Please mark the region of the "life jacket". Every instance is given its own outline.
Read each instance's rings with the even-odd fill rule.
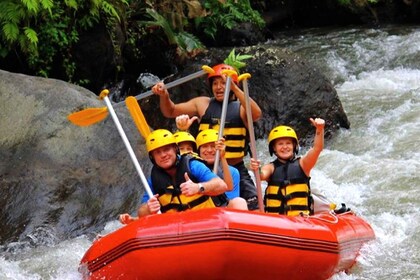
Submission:
[[[196,160],[198,159],[188,154],[184,154],[178,159],[175,182],[173,182],[170,176],[163,170],[155,165],[153,167],[151,173],[151,179],[154,191],[159,195],[158,199],[161,205],[161,213],[170,212],[178,212],[193,209],[211,208],[216,206],[210,196],[199,194],[188,196],[183,195],[179,186],[185,181],[184,175],[186,171],[188,175],[193,182],[197,182],[196,177],[191,173],[190,166],[190,160]]]
[[[225,124],[223,133],[223,137],[225,138],[226,151],[225,156],[227,159],[232,158],[240,158],[245,156],[248,150],[248,131],[240,116],[240,101],[228,101]],[[209,105],[204,115],[202,116],[199,127],[199,131],[207,129],[213,129],[218,130],[220,125],[220,120],[222,112],[222,102],[218,102],[215,98],[211,98]]]
[[[309,183],[310,179],[303,171],[299,163],[299,158],[295,158],[282,164],[278,159],[272,162],[274,165],[274,171],[269,181],[265,192],[264,203],[266,212],[273,213],[285,214],[289,216],[296,216],[302,214],[313,214],[312,204],[313,206]]]

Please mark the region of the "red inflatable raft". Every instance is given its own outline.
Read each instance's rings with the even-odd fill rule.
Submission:
[[[327,279],[339,271],[347,270],[353,265],[361,247],[364,243],[375,238],[372,228],[362,219],[351,212],[336,215],[328,212],[307,217],[292,217],[253,212],[215,208],[201,210],[148,216],[138,220],[96,240],[81,260],[79,270],[85,279],[242,279]]]

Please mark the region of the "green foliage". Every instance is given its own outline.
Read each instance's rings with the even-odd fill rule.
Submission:
[[[153,27],[157,26],[161,28],[165,34],[170,44],[176,44],[175,33],[174,29],[171,25],[168,20],[158,13],[156,10],[148,8],[149,9],[146,9],[147,14],[151,17],[152,20],[148,21],[142,21],[138,23],[143,24],[147,27]]]
[[[65,71],[68,81],[72,81],[76,68],[71,58],[71,49],[79,41],[79,33],[92,27],[102,19],[119,21],[121,12],[116,8],[120,5],[128,5],[127,0],[66,0],[62,1],[44,0],[1,0],[0,5],[0,43],[0,56],[5,57],[12,52],[19,54],[22,60],[26,61],[30,69],[37,75],[48,77],[54,63],[61,62],[61,66]]]
[[[240,73],[240,69],[246,66],[246,63],[243,61],[254,57],[251,55],[245,55],[235,54],[235,49],[232,49],[228,56],[224,61],[224,63],[229,65],[233,67],[237,73]]]
[[[222,27],[230,30],[242,22],[250,22],[256,24],[259,28],[263,27],[265,23],[260,14],[251,7],[249,0],[227,0],[223,1],[215,0],[206,0],[204,3],[204,7],[209,14],[205,17],[201,18],[197,18],[196,23],[197,28],[203,29],[205,34],[214,39],[218,29]]]
[[[120,25],[126,32],[126,43],[136,47],[143,37],[153,33],[169,45],[175,46],[179,58],[191,57],[204,50],[203,44],[193,34],[195,30],[204,30],[209,36],[214,37],[219,28],[232,28],[241,22],[252,22],[261,27],[265,24],[260,15],[250,7],[250,0],[74,0],[0,0],[0,59],[13,54],[29,68],[29,73],[41,76],[49,77],[53,71],[64,73],[62,79],[74,83],[85,84],[89,82],[82,77],[77,82],[74,79],[77,68],[72,56],[72,52],[79,39],[81,33],[93,27],[99,23],[104,23],[106,27],[113,45],[115,56],[122,55],[117,39],[119,35],[116,26]],[[240,67],[245,57],[234,55],[236,67]],[[140,57],[139,49],[134,48],[134,54]]]
[[[189,54],[195,53],[200,51],[204,49],[204,47],[199,39],[193,35],[187,32],[179,32],[176,37],[176,41],[178,45],[181,50],[181,52],[185,52]]]
[[[251,22],[262,28],[265,23],[259,14],[251,8],[249,0],[224,0],[206,0],[202,1],[196,0],[170,0],[150,1],[145,1],[150,8],[144,9],[151,19],[150,21],[143,21],[139,23],[149,30],[153,30],[157,26],[161,28],[164,33],[169,44],[177,46],[177,52],[180,57],[193,56],[197,53],[202,51],[204,47],[197,37],[191,34],[192,27],[189,25],[194,22],[196,30],[205,30],[203,32],[214,39],[218,29],[223,28],[231,29],[241,22]]]
[[[179,57],[193,56],[198,52],[203,51],[204,47],[200,41],[193,35],[187,32],[183,31],[176,31],[174,26],[165,18],[156,11],[156,10],[148,8],[146,9],[147,13],[153,20],[149,21],[144,21],[138,22],[146,27],[153,28],[157,26],[161,28],[165,34],[169,44],[172,45],[176,45],[177,49],[177,53]]]

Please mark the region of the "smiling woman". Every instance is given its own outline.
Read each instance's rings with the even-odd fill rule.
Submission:
[[[314,119],[310,119],[312,124],[316,129],[314,142],[314,146],[302,157],[298,157],[299,147],[299,141],[295,132],[291,127],[282,125],[272,129],[268,137],[268,143],[270,156],[275,155],[277,159],[265,165],[261,169],[259,160],[251,158],[251,168],[255,172],[259,171],[261,180],[269,182],[265,192],[264,208],[266,212],[282,214],[286,214],[292,216],[313,214],[313,202],[310,190],[310,172],[315,165],[323,148],[324,142],[324,132],[325,120],[318,118]]]

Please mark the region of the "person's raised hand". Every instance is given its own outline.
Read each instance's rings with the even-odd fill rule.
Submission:
[[[225,140],[224,138],[220,138],[219,140],[215,142],[215,146],[216,150],[219,150],[220,152],[220,158],[224,158],[225,154],[225,150],[226,146],[225,144]]]
[[[190,118],[188,115],[184,114],[176,117],[176,125],[178,129],[183,131],[187,131],[194,121],[198,120],[198,116],[194,116]]]
[[[185,182],[180,184],[181,192],[186,196],[191,196],[197,194],[199,190],[198,188],[198,184],[194,183],[189,177],[186,171],[184,174]]]
[[[325,120],[321,118],[314,118],[316,119],[311,118],[309,119],[311,123],[316,129],[320,128],[323,129],[325,125]]]
[[[164,83],[163,82],[159,82],[152,87],[152,92],[157,95],[160,96],[164,96],[169,94],[166,88]]]

